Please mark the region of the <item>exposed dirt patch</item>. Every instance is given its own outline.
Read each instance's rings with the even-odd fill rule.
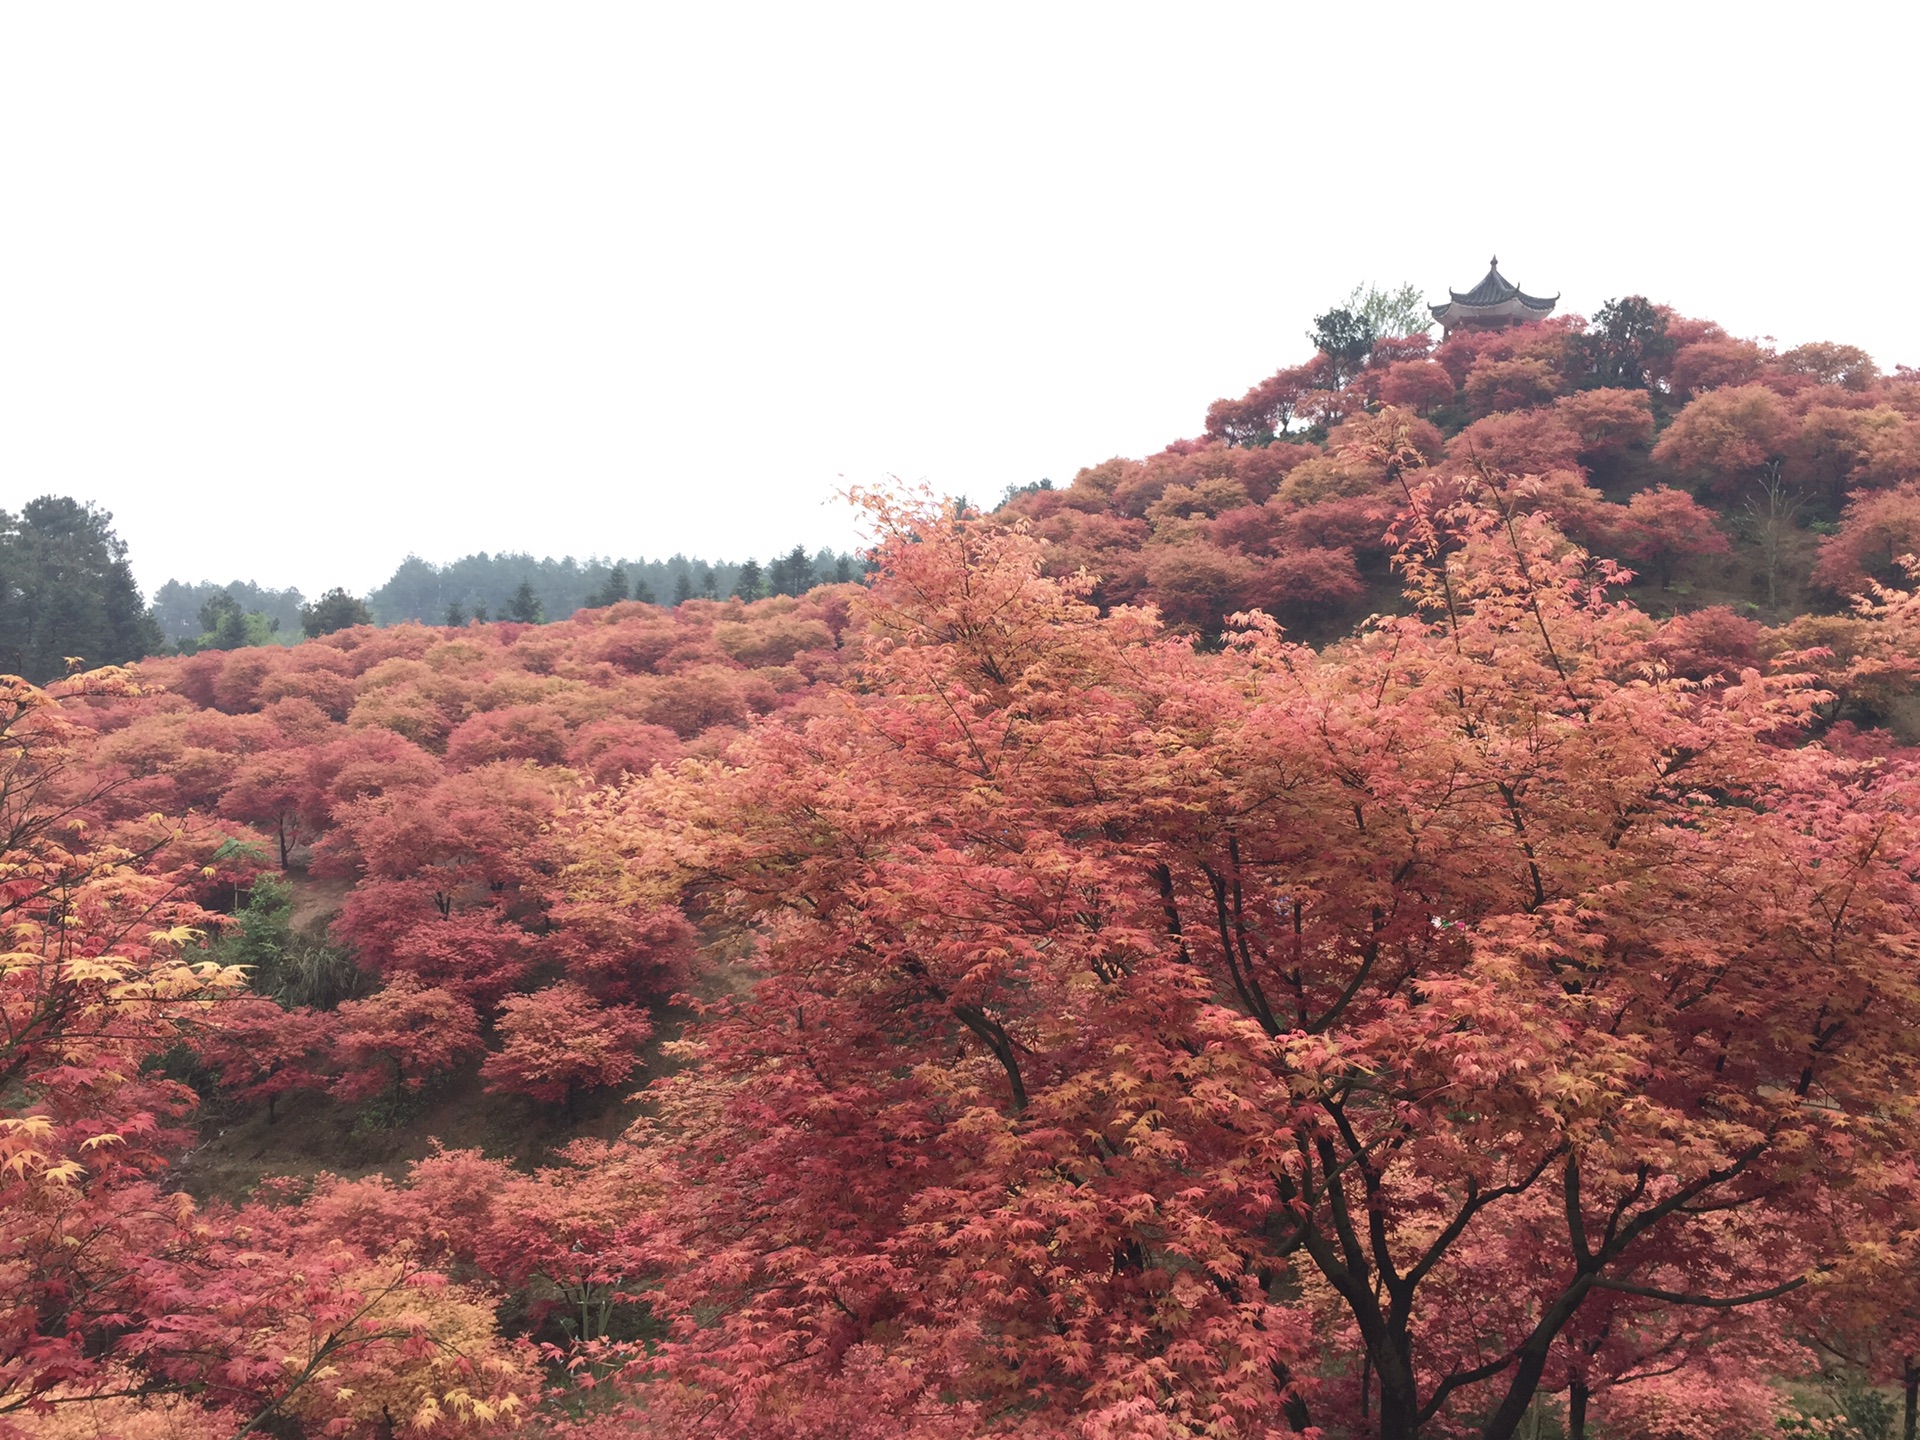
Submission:
[[[340,911],[354,882],[346,878],[315,878],[296,871],[288,871],[284,876],[292,891],[291,927],[296,931],[322,930]]]
[[[297,1093],[281,1098],[276,1121],[270,1121],[264,1106],[203,1115],[203,1141],[175,1165],[181,1185],[198,1198],[241,1199],[268,1176],[312,1176],[322,1172],[357,1177],[378,1172],[396,1176],[437,1147],[478,1150],[528,1169],[550,1160],[556,1150],[577,1137],[614,1138],[638,1117],[642,1108],[627,1090],[611,1090],[579,1098],[571,1121],[558,1106],[543,1105],[523,1097],[489,1094],[480,1087],[477,1061],[414,1096],[359,1105],[339,1103],[320,1095]]]
[[[563,1107],[483,1090],[477,1058],[410,1097],[357,1104],[342,1103],[316,1093],[294,1092],[281,1098],[272,1121],[265,1106],[237,1106],[213,1101],[201,1113],[201,1143],[177,1160],[173,1170],[180,1185],[198,1199],[241,1200],[267,1177],[309,1177],[323,1172],[355,1178],[379,1172],[398,1178],[411,1162],[427,1157],[436,1148],[475,1149],[527,1169],[551,1162],[558,1150],[577,1138],[616,1139],[644,1113],[643,1086],[680,1065],[662,1054],[662,1046],[679,1034],[690,1015],[681,1009],[655,1012],[659,1031],[644,1051],[630,1085],[578,1096],[571,1117]]]

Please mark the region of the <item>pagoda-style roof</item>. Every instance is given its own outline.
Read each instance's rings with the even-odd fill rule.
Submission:
[[[1450,302],[1429,306],[1431,314],[1449,331],[1462,326],[1511,324],[1547,318],[1555,309],[1559,296],[1544,298],[1528,295],[1499,273],[1497,256],[1491,261],[1488,274],[1468,292],[1450,291]]]

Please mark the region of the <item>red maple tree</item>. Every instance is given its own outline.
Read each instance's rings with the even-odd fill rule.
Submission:
[[[653,1032],[646,1014],[630,1006],[603,1006],[580,985],[562,981],[530,994],[510,996],[502,1002],[498,1028],[503,1048],[488,1057],[480,1070],[489,1088],[526,1094],[538,1100],[566,1103],[570,1112],[575,1096],[582,1090],[621,1084],[633,1074],[640,1049]]]
[[[851,1405],[837,1357],[875,1345],[1001,1420],[1117,1425],[1140,1406],[1235,1433],[1361,1418],[1387,1438],[1476,1413],[1485,1436],[1510,1437],[1589,1307],[1619,1295],[1717,1316],[1788,1294],[1845,1248],[1831,1206],[1908,1143],[1888,1099],[1914,1080],[1919,996],[1881,957],[1919,939],[1907,876],[1914,778],[1800,744],[1815,701],[1802,681],[1748,673],[1713,689],[1650,677],[1649,628],[1549,526],[1491,496],[1433,514],[1418,490],[1402,556],[1416,610],[1318,656],[1255,627],[1224,655],[1201,656],[1042,578],[1033,542],[962,522],[897,517],[871,605],[862,698],[762,730],[729,759],[644,783],[596,820],[603,843],[631,853],[634,899],[657,896],[664,875],[760,938],[752,990],[712,1009],[695,1031],[701,1066],[661,1085],[660,1143],[681,1181],[667,1198],[689,1261],[666,1292],[719,1318],[679,1330],[669,1372],[755,1404]],[[1362,1365],[1306,1381],[1310,1331],[1331,1325],[1351,1336]]]

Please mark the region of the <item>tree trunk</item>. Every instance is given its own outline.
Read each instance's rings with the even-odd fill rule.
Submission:
[[[1379,1440],[1417,1440],[1418,1431],[1416,1411],[1412,1405],[1382,1388],[1378,1434]]]
[[[1577,1379],[1571,1382],[1568,1406],[1568,1440],[1585,1440],[1587,1411],[1590,1391],[1583,1382]]]
[[[1912,1354],[1903,1359],[1903,1376],[1905,1391],[1904,1440],[1916,1440],[1916,1429],[1920,1422],[1920,1365]]]
[[[1536,1393],[1547,1363],[1548,1349],[1545,1343],[1536,1348],[1530,1347],[1522,1351],[1506,1395],[1485,1424],[1482,1432],[1483,1440],[1512,1440]]]
[[[1410,1337],[1396,1336],[1389,1342],[1395,1354],[1373,1357],[1380,1385],[1378,1434],[1379,1440],[1416,1440],[1418,1433],[1418,1395],[1412,1363]]]
[[[1311,1428],[1311,1415],[1305,1399],[1296,1391],[1287,1395],[1283,1402],[1283,1414],[1292,1430],[1298,1433],[1304,1433]],[[1269,1362],[1270,1370],[1277,1386],[1283,1391],[1291,1390],[1294,1378],[1290,1367],[1278,1359]]]

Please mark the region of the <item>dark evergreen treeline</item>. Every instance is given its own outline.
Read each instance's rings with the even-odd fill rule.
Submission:
[[[389,579],[365,597],[375,623],[459,624],[472,620],[547,620],[564,618],[579,609],[632,598],[670,606],[686,598],[801,594],[814,585],[854,579],[864,574],[864,563],[848,553],[797,547],[762,567],[756,560],[711,562],[678,554],[664,560],[537,558],[525,553],[473,554],[439,566],[410,554]],[[217,646],[217,615],[230,611],[228,596],[242,615],[259,617],[252,629],[287,644],[300,639],[312,608],[298,588],[271,589],[250,581],[189,583],[171,579],[156,589],[151,613],[165,641],[176,646]]]
[[[125,663],[154,654],[293,642],[357,624],[463,624],[473,620],[543,621],[630,599],[671,606],[688,599],[801,595],[816,585],[862,578],[866,564],[847,553],[797,547],[762,566],[756,560],[711,562],[676,554],[666,560],[551,559],[523,553],[475,554],[438,566],[410,554],[387,581],[362,600],[336,587],[311,602],[297,588],[273,589],[248,580],[186,582],[168,579],[145,605],[109,513],[69,497],[44,495],[27,503],[17,515],[0,509],[0,671],[44,683],[66,673],[72,660],[91,666]]]
[[[474,554],[439,566],[412,554],[362,602],[337,589],[310,603],[297,588],[271,589],[250,581],[188,583],[171,579],[157,589],[150,615],[165,643],[182,651],[296,641],[355,623],[465,624],[470,621],[511,620],[535,623],[564,618],[575,611],[631,599],[671,606],[689,598],[757,598],[778,594],[799,595],[818,584],[850,581],[864,575],[865,564],[848,553],[797,547],[763,566],[755,560],[710,562],[677,554],[665,560],[538,558],[526,553]]]
[[[801,594],[815,584],[854,579],[864,573],[864,564],[851,555],[823,549],[811,554],[799,547],[763,567],[754,560],[711,562],[676,554],[665,560],[537,558],[525,553],[475,554],[439,566],[410,554],[389,579],[366,596],[378,624],[411,621],[435,624],[464,623],[470,619],[558,620],[580,609],[632,598],[668,605],[693,597],[725,598],[738,592],[749,599],[768,594]]]

